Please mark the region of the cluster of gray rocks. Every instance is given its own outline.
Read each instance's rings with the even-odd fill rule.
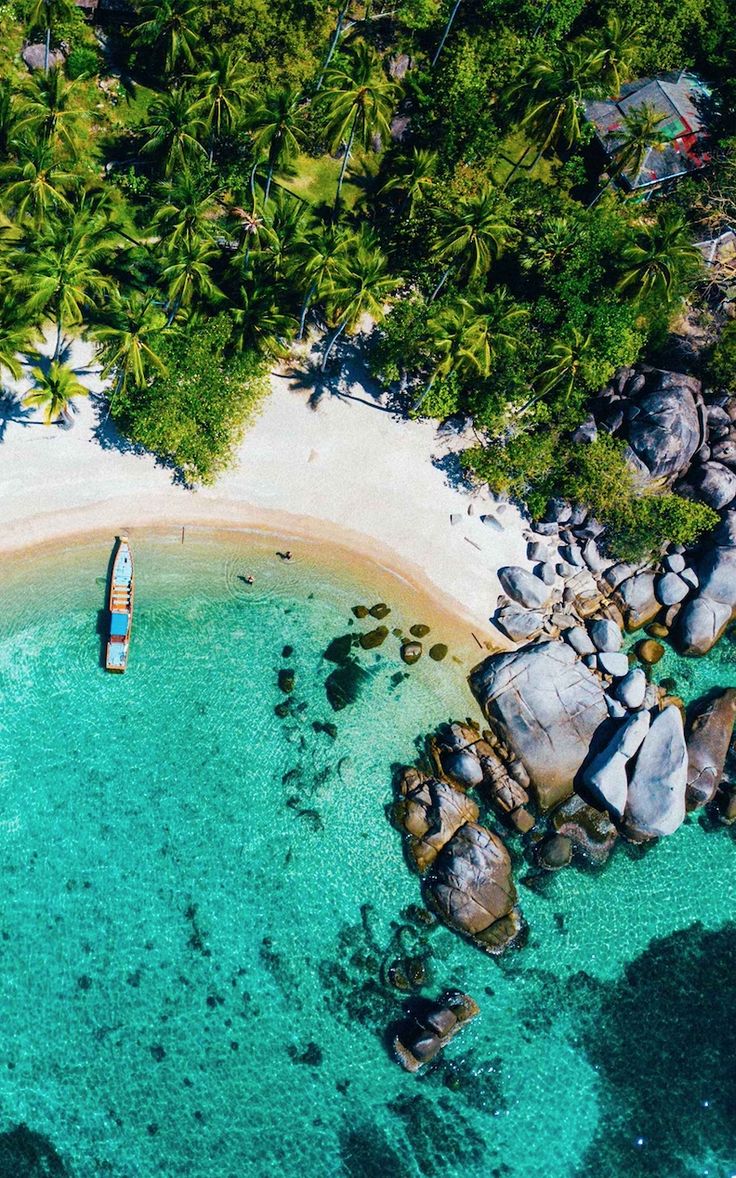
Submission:
[[[426,903],[450,926],[490,953],[500,953],[518,938],[523,927],[509,853],[484,813],[523,837],[528,857],[539,867],[552,871],[578,858],[595,865],[604,863],[620,837],[638,844],[671,835],[684,822],[687,811],[714,804],[724,822],[736,821],[736,749],[733,745],[736,689],[716,691],[686,710],[682,701],[651,681],[650,666],[664,653],[658,639],[669,636],[688,654],[706,654],[736,615],[736,412],[727,399],[707,401],[696,378],[644,368],[624,370],[594,404],[594,416],[581,428],[579,441],[592,440],[600,427],[627,439],[630,464],[642,485],[673,485],[682,494],[695,494],[721,513],[721,523],[698,550],[671,547],[659,561],[635,566],[607,560],[599,523],[564,501],[551,501],[545,518],[528,533],[530,569],[513,566],[498,571],[502,589],[494,617],[500,647],[471,672],[470,685],[489,727],[482,730],[471,722],[443,726],[428,742],[426,759],[400,775],[393,818],[405,835],[408,858],[421,877]],[[646,627],[649,635],[628,655],[623,648],[623,632]]]

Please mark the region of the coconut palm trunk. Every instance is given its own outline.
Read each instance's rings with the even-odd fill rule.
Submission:
[[[298,341],[303,340],[306,318],[312,299],[316,292],[317,286],[317,282],[313,281],[304,300],[300,316],[300,324],[298,337]]]
[[[342,187],[356,134],[358,121],[360,114],[360,109],[356,108],[339,176],[334,207],[337,212]]]
[[[448,20],[446,24],[438,46],[431,63],[432,68],[435,66],[443,49],[455,18],[460,6],[461,0],[456,0]]]
[[[339,12],[336,26],[330,46],[315,88],[319,92],[323,83],[325,75],[340,39],[342,28],[349,6],[350,0],[346,0]]]
[[[344,320],[337,329],[324,352],[321,370],[323,373],[326,371],[327,363],[337,341],[347,326],[347,320]]]
[[[452,270],[452,266],[448,266],[442,275],[439,282],[430,296],[429,301],[431,303],[437,298],[449,277]]]

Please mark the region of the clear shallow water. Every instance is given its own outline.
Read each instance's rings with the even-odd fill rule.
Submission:
[[[636,861],[619,852],[601,875],[560,872],[541,894],[519,889],[531,932],[527,947],[498,964],[441,928],[416,947],[417,934],[404,931],[401,950],[428,953],[431,995],[456,984],[476,996],[483,1013],[449,1048],[437,1070],[423,1077],[406,1076],[387,1056],[380,1033],[400,1011],[400,997],[381,984],[381,968],[400,954],[395,939],[403,908],[419,899],[418,885],[403,864],[399,837],[385,820],[393,762],[413,759],[417,735],[473,707],[456,666],[423,660],[405,676],[395,641],[360,658],[370,675],[355,705],[334,715],[325,699],[325,646],[347,630],[351,604],[377,599],[369,585],[248,551],[246,542],[169,544],[137,541],[137,612],[130,671],[116,678],[100,670],[97,613],[104,603],[104,551],[95,545],[2,579],[0,634],[0,968],[3,980],[0,1031],[0,1134],[24,1122],[49,1143],[72,1178],[163,1175],[214,1178],[276,1175],[477,1178],[606,1174],[723,1175],[736,1171],[736,1143],[732,1141],[734,934],[734,840],[726,830],[707,832],[695,821]],[[278,668],[287,665],[297,670],[294,716],[276,718]],[[0,1140],[1,1178],[48,1172],[23,1162]],[[405,591],[388,622],[404,626],[425,619]],[[314,720],[336,722],[337,740],[312,730]],[[249,590],[237,578],[250,570],[257,578]]]

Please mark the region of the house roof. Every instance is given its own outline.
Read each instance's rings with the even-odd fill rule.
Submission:
[[[610,158],[622,140],[618,134],[628,113],[645,105],[653,107],[664,119],[661,129],[667,144],[663,149],[650,148],[637,175],[624,171],[619,178],[629,190],[641,189],[700,169],[709,162],[707,119],[712,100],[709,89],[697,75],[684,71],[647,78],[626,84],[618,97],[604,100],[591,100],[585,103],[586,116],[595,128],[597,137]]]

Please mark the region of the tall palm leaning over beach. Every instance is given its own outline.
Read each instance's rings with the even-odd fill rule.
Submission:
[[[146,139],[141,150],[145,154],[163,158],[165,175],[169,176],[177,169],[184,171],[193,157],[207,154],[203,141],[207,132],[202,112],[202,104],[188,87],[178,86],[152,100],[148,113],[148,121],[142,129]]]
[[[448,263],[430,298],[430,302],[435,299],[453,271],[462,275],[471,283],[486,273],[515,235],[515,230],[510,223],[494,189],[488,186],[478,194],[459,201],[448,208],[441,208],[437,212],[438,242],[434,253],[438,261]]]
[[[357,42],[328,70],[324,87],[314,102],[325,114],[327,121],[327,133],[335,149],[346,143],[336,191],[335,206],[337,210],[347,168],[356,142],[367,148],[372,135],[379,136],[385,143],[390,135],[390,122],[397,94],[397,87],[386,75],[380,58],[374,50],[363,42]]]
[[[565,403],[570,401],[575,390],[579,387],[585,371],[585,364],[590,352],[592,340],[590,334],[585,334],[577,328],[573,327],[564,339],[557,340],[550,347],[546,362],[534,382],[537,392],[517,411],[517,416],[521,418],[537,402],[546,398],[553,392]]]
[[[8,372],[17,379],[22,375],[22,369],[19,357],[27,350],[36,334],[29,323],[25,306],[6,287],[0,298],[0,379],[4,371]]]
[[[294,251],[291,273],[293,281],[305,291],[300,313],[298,340],[303,340],[307,315],[314,300],[323,297],[331,290],[339,272],[344,266],[348,249],[349,233],[341,226],[319,224],[307,229]]]
[[[260,100],[251,107],[246,116],[245,123],[259,158],[266,158],[267,172],[264,199],[264,206],[268,204],[274,172],[297,155],[304,138],[302,109],[298,92],[288,88],[267,90]]]
[[[31,28],[45,28],[45,36],[44,73],[48,73],[51,38],[53,29],[58,24],[73,17],[75,13],[75,0],[32,0],[28,15],[28,23]]]
[[[241,113],[249,83],[243,57],[217,47],[213,52],[206,68],[196,75],[196,82],[202,92],[201,109],[209,135],[209,159],[212,164],[215,144],[233,128]]]
[[[683,283],[696,275],[703,265],[702,256],[694,244],[691,231],[681,211],[672,207],[665,207],[656,220],[641,225],[636,240],[623,247],[621,254],[624,270],[617,284],[617,291],[632,294],[637,300],[652,296],[671,301],[679,295]]]
[[[59,424],[71,425],[70,413],[74,398],[88,395],[88,391],[80,382],[72,368],[53,360],[47,369],[34,368],[32,373],[36,386],[23,396],[24,405],[43,409],[43,422],[48,426],[59,420]]]
[[[399,280],[390,275],[385,254],[377,247],[364,247],[358,239],[346,253],[345,261],[338,270],[328,295],[328,303],[337,326],[323,356],[322,368],[324,372],[333,349],[337,341],[344,332],[352,334],[366,315],[375,322],[382,320],[385,314],[385,304],[399,284]]]
[[[50,223],[38,237],[33,255],[26,257],[19,290],[27,292],[27,307],[37,322],[49,313],[56,322],[56,342],[53,359],[58,361],[62,348],[64,329],[82,324],[92,303],[110,295],[114,289],[114,282],[104,271],[117,241],[115,236],[96,226],[82,215],[67,222]]]
[[[124,393],[130,385],[136,389],[143,388],[156,373],[163,374],[166,367],[155,349],[167,333],[166,315],[149,293],[133,290],[127,299],[116,302],[109,311],[108,321],[93,327],[93,336],[101,342],[102,376],[114,376],[114,385],[110,395],[110,406],[118,394]]]

